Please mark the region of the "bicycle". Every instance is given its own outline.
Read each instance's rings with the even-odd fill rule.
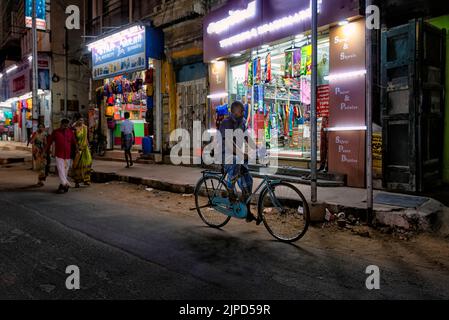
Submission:
[[[240,201],[232,203],[229,199],[230,192],[234,192],[228,188],[226,179],[227,172],[220,172],[205,170],[197,184],[194,192],[196,209],[200,217],[205,224],[213,228],[223,228],[232,218],[245,219],[247,215],[247,206],[249,207],[252,200],[259,190],[261,190],[257,202],[257,221],[259,225],[262,222],[270,234],[279,241],[291,243],[297,241],[303,237],[307,231],[310,221],[310,213],[308,204],[303,194],[293,185],[284,181],[271,179],[265,176],[262,181],[253,193],[244,201]]]
[[[96,154],[102,157],[105,156],[107,147],[107,143],[106,138],[103,134],[99,133],[96,133],[95,138],[92,142],[91,145],[91,152],[92,154]]]

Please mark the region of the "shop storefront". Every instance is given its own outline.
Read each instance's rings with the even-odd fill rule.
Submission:
[[[30,131],[37,129],[38,123],[43,123],[47,128],[51,129],[51,102],[50,79],[50,58],[45,55],[40,55],[38,61],[38,96],[39,110],[34,110],[36,107],[32,103],[32,86],[31,57],[27,57],[23,62],[9,66],[1,74],[2,87],[4,94],[0,109],[0,134],[6,139],[25,142],[26,141]],[[33,119],[33,109],[34,111],[38,118]]]
[[[310,123],[312,54],[310,30],[310,1],[249,0],[245,1],[233,1],[206,16],[204,26],[204,60],[210,64],[210,126],[216,128],[230,114],[229,105],[238,99],[244,103],[248,128],[257,133],[263,132],[266,148],[271,156],[294,161],[311,161],[311,127]],[[318,132],[318,153],[324,166],[328,167],[329,171],[348,175],[348,186],[364,186],[365,146],[365,60],[364,19],[360,15],[357,1],[340,1],[324,0],[319,2],[318,79],[317,98]]]
[[[1,103],[0,104],[0,140],[3,141],[12,141],[14,138],[14,126],[12,121],[13,117],[13,112],[12,114],[11,108]]]
[[[143,138],[147,136],[152,138],[160,128],[154,128],[154,107],[160,108],[160,83],[155,79],[161,71],[161,62],[163,51],[163,36],[160,31],[144,26],[136,25],[96,41],[88,45],[92,53],[93,79],[102,81],[102,85],[96,89],[96,107],[89,111],[89,123],[93,126],[100,128],[107,138],[109,150],[121,146],[121,134],[120,125],[124,118],[125,111],[130,113],[130,119],[134,124],[136,139],[136,145],[142,145]]]

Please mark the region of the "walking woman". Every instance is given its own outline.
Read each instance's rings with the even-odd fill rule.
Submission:
[[[92,157],[89,149],[88,136],[88,127],[84,124],[84,120],[78,113],[75,117],[75,122],[73,125],[75,135],[78,145],[78,151],[75,156],[72,168],[75,185],[76,189],[80,187],[80,183],[84,183],[87,187],[91,182],[91,175]]]
[[[43,124],[39,124],[38,129],[31,137],[30,142],[32,145],[32,151],[34,166],[33,165],[34,170],[38,172],[38,186],[43,186],[47,176],[46,170],[47,162],[47,133]]]

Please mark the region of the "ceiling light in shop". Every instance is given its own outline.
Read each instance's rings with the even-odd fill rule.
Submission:
[[[344,21],[341,21],[337,24],[340,26],[344,26],[350,23],[346,20],[342,20]]]
[[[0,73],[0,79],[4,76],[2,75],[4,74]]]
[[[291,52],[296,51],[300,49],[301,49],[301,47],[293,46],[289,48],[284,51],[285,52]]]
[[[243,55],[240,53],[235,53],[231,56],[235,57],[239,57]]]
[[[295,39],[297,40],[301,40],[305,38],[305,35],[304,34],[300,34],[296,36]]]

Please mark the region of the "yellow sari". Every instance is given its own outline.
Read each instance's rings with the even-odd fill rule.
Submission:
[[[73,178],[76,184],[82,183],[90,184],[91,179],[91,175],[92,157],[89,149],[88,138],[88,127],[84,124],[75,128],[75,135],[78,143],[79,151],[76,155],[73,164]]]

